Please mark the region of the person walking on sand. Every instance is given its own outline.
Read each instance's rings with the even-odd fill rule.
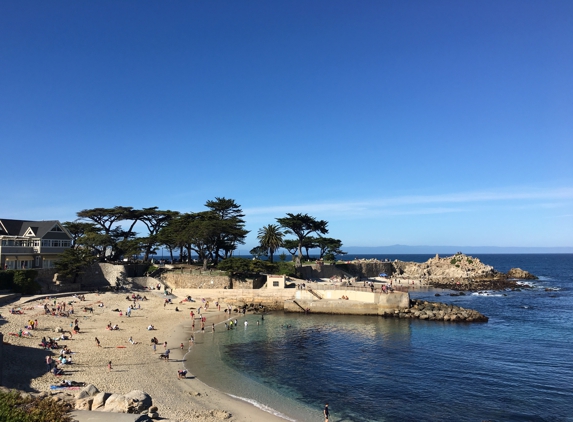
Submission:
[[[96,337],[95,338],[96,346],[99,347],[101,347],[99,339]]]
[[[152,346],[154,354],[156,353],[156,343],[154,342],[153,341]]]
[[[164,345],[164,350],[166,350],[167,342],[166,340],[163,345]]]
[[[111,372],[112,368],[112,361],[109,361],[108,366],[108,372]]]
[[[329,407],[328,403],[326,403],[324,409],[323,414],[324,412],[325,422],[329,422]]]

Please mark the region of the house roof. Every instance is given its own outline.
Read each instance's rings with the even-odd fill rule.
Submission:
[[[72,238],[64,227],[62,227],[58,220],[41,221],[31,221],[8,219],[0,219],[0,235],[23,236],[29,228],[32,230],[36,237],[42,238],[53,229],[55,225],[58,225],[68,237]]]

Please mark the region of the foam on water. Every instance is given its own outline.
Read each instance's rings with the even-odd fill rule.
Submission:
[[[296,419],[289,418],[289,417],[275,410],[270,407],[256,401],[257,400],[250,399],[243,397],[237,396],[229,393],[228,395],[231,397],[247,402],[260,409],[264,411],[273,415],[292,422],[297,422]]]

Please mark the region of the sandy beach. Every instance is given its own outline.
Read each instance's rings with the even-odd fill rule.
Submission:
[[[149,300],[139,300],[129,318],[126,314],[127,307],[134,302],[125,298],[133,292],[86,293],[84,302],[72,296],[47,299],[43,297],[30,302],[25,298],[17,302],[3,304],[0,308],[0,330],[4,335],[4,354],[2,361],[4,386],[27,391],[50,391],[50,386],[66,379],[95,385],[100,391],[124,394],[134,390],[142,390],[151,396],[161,418],[182,421],[194,420],[201,421],[285,421],[280,418],[210,387],[189,373],[186,379],[178,379],[177,371],[184,368],[184,360],[190,347],[198,349],[202,346],[190,342],[185,332],[191,329],[191,309],[195,312],[195,330],[200,331],[201,327],[197,312],[202,296],[210,301],[210,309],[202,314],[206,316],[205,334],[199,333],[195,335],[224,335],[223,331],[211,333],[211,324],[222,324],[226,319],[225,304],[221,303],[221,312],[216,309],[213,298],[209,298],[209,290],[191,290],[179,289],[170,296],[173,303],[164,306],[165,296],[158,290],[133,291]],[[58,341],[59,345],[67,345],[72,352],[72,365],[62,365],[65,374],[59,377],[47,372],[45,357],[50,353],[38,345],[43,337],[58,337],[56,326],[68,332],[77,317],[80,332],[68,340]],[[68,317],[45,315],[44,302],[54,307],[54,300],[58,303],[66,302],[66,311],[73,305],[74,313]],[[30,332],[32,337],[19,337],[8,334],[24,329],[29,320],[38,320],[38,327]],[[160,358],[165,340],[171,353],[169,362]],[[151,343],[151,337],[156,337],[159,342],[154,353]],[[22,309],[23,315],[9,314],[11,308]],[[110,323],[119,325],[119,330],[109,330],[105,327]],[[189,295],[198,302],[180,302]],[[57,358],[59,350],[54,350],[51,357]],[[148,325],[152,325],[156,328],[149,332]],[[93,312],[82,310],[93,307]],[[107,369],[111,360],[112,370]],[[96,342],[96,336],[100,342],[100,348]],[[130,336],[135,344],[129,342]],[[196,349],[192,353],[202,352]]]

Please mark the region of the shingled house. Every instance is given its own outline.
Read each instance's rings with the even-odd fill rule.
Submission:
[[[0,268],[7,269],[53,268],[59,254],[71,246],[72,237],[59,221],[30,221],[7,219],[0,219]]]

